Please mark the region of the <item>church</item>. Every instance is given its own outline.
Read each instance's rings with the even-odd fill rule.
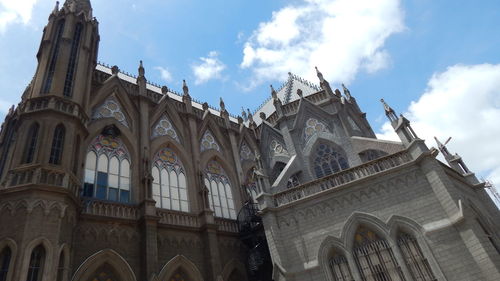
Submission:
[[[38,64],[33,79],[22,94],[19,104],[9,111],[0,130],[0,281],[310,281],[500,281],[500,212],[486,192],[485,187],[467,167],[464,160],[436,139],[438,148],[429,148],[412,128],[409,120],[398,114],[383,100],[381,105],[399,138],[399,142],[378,139],[349,89],[333,89],[317,68],[318,85],[291,74],[282,87],[270,89],[270,98],[253,113],[244,111],[240,117],[229,114],[222,99],[218,108],[192,100],[186,80],[181,92],[149,83],[141,61],[136,76],[124,73],[117,67],[97,63],[100,35],[89,0],[66,0],[62,6],[56,5],[43,32],[37,56]],[[447,164],[435,158],[441,153]]]

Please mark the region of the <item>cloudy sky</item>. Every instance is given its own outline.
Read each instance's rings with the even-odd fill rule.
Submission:
[[[451,136],[450,150],[461,154],[472,170],[500,186],[500,43],[500,3],[496,0],[467,1],[463,0],[262,0],[247,1],[241,0],[92,0],[95,15],[99,21],[101,38],[99,60],[131,73],[137,73],[138,60],[143,60],[148,80],[180,91],[182,79],[186,79],[195,98],[216,105],[221,96],[232,114],[240,114],[242,105],[254,111],[269,95],[268,84],[280,86],[290,71],[315,83],[314,66],[318,67],[335,88],[344,82],[357,99],[376,132],[383,138],[395,139],[378,101],[384,97],[396,111],[407,115],[418,135],[433,147],[433,135],[443,140]],[[1,120],[10,106],[18,102],[21,94],[33,75],[36,65],[35,56],[43,28],[56,2],[51,0],[0,0],[0,116]]]

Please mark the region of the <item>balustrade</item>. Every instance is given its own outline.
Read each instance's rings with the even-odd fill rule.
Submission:
[[[277,193],[273,195],[275,207],[284,205],[321,192],[330,189],[376,174],[380,172],[400,166],[412,160],[410,154],[406,151],[402,151],[397,153],[380,158],[352,168],[344,170],[314,181]]]
[[[90,199],[86,199],[83,203],[83,213],[88,215],[92,215],[110,217],[123,219],[138,220],[140,215],[139,209],[135,206],[122,204],[112,202],[104,201],[99,201]]]
[[[156,214],[160,217],[159,224],[165,224],[179,226],[189,227],[193,227],[197,228],[200,227],[200,222],[198,216],[193,214],[175,211],[163,209],[158,209]]]

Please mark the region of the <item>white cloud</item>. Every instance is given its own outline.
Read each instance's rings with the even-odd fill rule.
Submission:
[[[391,35],[404,29],[403,16],[399,0],[304,0],[301,5],[289,5],[278,11],[274,12],[270,21],[261,23],[257,29],[244,45],[241,67],[253,70],[255,84],[278,78],[286,79],[287,72],[291,71],[309,79],[315,79],[314,66],[318,66],[330,82],[348,82],[353,80],[357,72],[361,69],[371,73],[388,66],[389,54],[383,49],[385,40]]]
[[[171,82],[172,80],[172,75],[170,71],[166,68],[159,66],[155,67],[155,69],[159,71],[162,79],[167,82]]]
[[[26,25],[31,20],[32,10],[34,6],[38,0],[0,0],[0,33],[2,33],[6,30],[7,26],[11,24],[20,22]]]
[[[192,66],[192,69],[195,76],[196,77],[195,84],[201,84],[213,79],[222,79],[221,73],[227,66],[218,58],[219,54],[215,51],[210,51],[207,57],[200,57],[201,62]]]
[[[481,64],[472,66],[462,65],[452,66],[442,73],[434,74],[428,83],[427,89],[417,101],[412,102],[405,115],[410,120],[413,127],[419,137],[426,140],[428,146],[436,146],[433,137],[435,136],[443,142],[451,135],[452,139],[448,146],[450,152],[460,154],[470,169],[480,175],[484,175],[488,179],[500,186],[500,128],[500,65]],[[394,139],[394,134],[391,126],[386,122],[381,129],[382,133],[377,137]]]

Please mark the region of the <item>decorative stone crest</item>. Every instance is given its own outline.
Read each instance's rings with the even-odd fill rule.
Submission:
[[[200,149],[201,152],[212,149],[217,151],[220,152],[220,147],[210,130],[207,129],[204,134],[201,140]]]
[[[306,121],[306,125],[304,131],[304,139],[306,142],[314,135],[321,132],[330,132],[327,128],[327,126],[322,122],[314,118],[310,118]]]
[[[284,146],[284,145],[279,142],[276,140],[272,140],[270,144],[270,151],[271,155],[276,155],[280,154],[283,155],[283,154],[287,155],[288,153],[288,152]]]
[[[245,140],[243,142],[240,148],[240,159],[241,161],[250,160],[254,160],[255,156],[252,150],[251,150]]]
[[[101,105],[95,109],[92,115],[92,120],[95,120],[103,118],[114,118],[126,127],[130,127],[127,120],[121,108],[121,107],[114,97],[110,97]]]
[[[168,117],[164,114],[156,123],[153,127],[152,138],[152,139],[161,136],[168,136],[180,143],[180,141],[177,133],[171,122]]]

